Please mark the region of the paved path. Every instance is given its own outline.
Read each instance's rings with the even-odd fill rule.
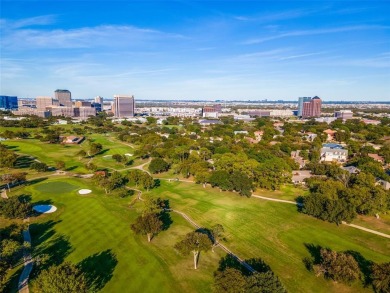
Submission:
[[[390,238],[390,235],[380,232],[370,229],[357,225],[353,224],[349,224],[343,221],[342,220],[342,224],[355,228],[361,230],[374,234],[387,238]]]
[[[239,261],[246,269],[253,273],[256,271],[247,263],[242,259],[235,254],[225,246],[222,244],[218,242],[215,246],[219,247]],[[187,215],[184,213],[174,209],[164,209],[168,211],[174,212],[181,215],[184,219],[196,228],[199,229],[203,228],[194,221]]]
[[[278,202],[287,203],[297,205],[298,205],[300,204],[294,201],[285,200],[272,198],[262,196],[258,195],[252,194],[252,197],[261,199],[266,200]]]
[[[25,250],[24,253],[24,268],[21,275],[19,279],[18,286],[19,293],[29,293],[28,281],[30,273],[31,273],[33,265],[33,261],[31,255],[29,251]],[[29,230],[29,228],[27,225],[27,229],[23,231],[24,242],[28,242],[31,247],[31,238]],[[23,222],[29,222],[29,218],[28,218]]]
[[[1,197],[5,199],[8,199],[8,197],[6,189],[3,189],[1,192]]]

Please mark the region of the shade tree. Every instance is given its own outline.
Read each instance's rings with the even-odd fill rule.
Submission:
[[[194,262],[194,269],[198,269],[198,258],[201,251],[205,252],[211,249],[212,243],[208,235],[204,233],[194,231],[187,234],[184,239],[175,244],[174,248],[182,255],[187,255],[191,253],[193,254]]]

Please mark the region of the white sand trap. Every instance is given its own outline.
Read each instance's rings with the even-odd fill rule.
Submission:
[[[126,153],[125,156],[133,156],[133,154]]]
[[[40,213],[52,213],[56,211],[58,209],[53,205],[37,205],[33,207],[33,210]]]
[[[92,191],[88,189],[82,189],[77,192],[82,195],[83,195],[91,193]]]
[[[112,155],[104,155],[106,156],[102,156],[105,158],[112,157]]]

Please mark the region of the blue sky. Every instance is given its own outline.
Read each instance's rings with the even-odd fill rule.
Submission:
[[[93,0],[75,1],[35,1],[1,0],[0,19],[1,34],[0,45],[0,94],[33,97],[40,95],[52,95],[56,88],[70,89],[74,98],[91,98],[98,95],[111,99],[114,94],[133,94],[140,99],[243,99],[276,99],[295,100],[300,96],[319,96],[326,100],[367,100],[390,101],[390,1],[105,1]]]

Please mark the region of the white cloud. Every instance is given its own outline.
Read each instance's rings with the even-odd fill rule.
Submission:
[[[55,23],[56,19],[56,15],[42,15],[44,16],[39,16],[28,18],[20,19],[18,20],[0,19],[0,23],[4,30],[16,29],[21,28],[32,26],[42,26],[51,24]]]
[[[59,49],[82,48],[111,47],[131,47],[148,42],[167,41],[167,39],[184,39],[182,35],[164,32],[150,29],[140,28],[132,26],[101,25],[103,26],[87,27],[66,30],[60,29],[47,30],[29,29],[12,29],[7,31],[4,35],[1,43],[2,47],[8,48],[25,49]]]
[[[371,30],[386,29],[390,29],[390,26],[374,25],[358,25],[354,26],[348,26],[332,28],[317,29],[309,30],[300,30],[287,32],[267,37],[250,39],[242,43],[248,45],[257,44],[273,40],[289,37],[305,36],[314,35],[328,34],[346,32],[352,31]]]

